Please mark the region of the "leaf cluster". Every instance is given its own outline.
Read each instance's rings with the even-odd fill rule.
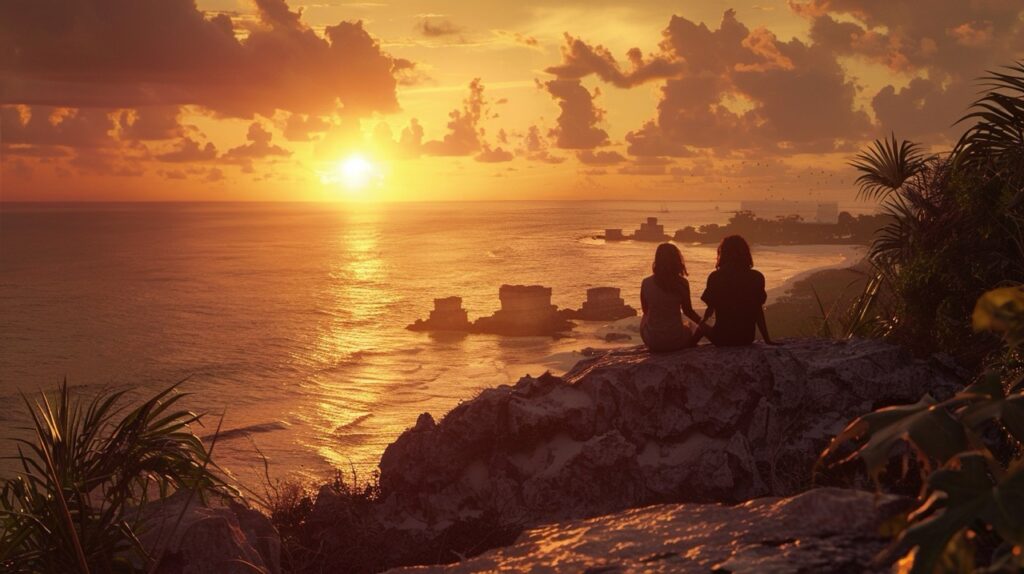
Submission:
[[[213,493],[229,493],[225,484],[213,470],[209,450],[191,429],[203,416],[178,407],[183,396],[172,386],[132,409],[123,406],[124,392],[103,392],[88,402],[73,398],[66,381],[52,398],[43,392],[35,402],[22,396],[31,416],[30,439],[16,439],[19,472],[0,486],[0,568],[12,572],[130,572],[149,569],[156,559],[139,539],[150,526],[150,504],[181,490],[201,497]]]

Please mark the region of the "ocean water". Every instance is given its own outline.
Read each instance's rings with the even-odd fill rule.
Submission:
[[[266,204],[119,204],[3,205],[0,209],[0,428],[11,437],[26,420],[20,394],[55,388],[63,379],[86,395],[103,388],[127,389],[138,398],[182,379],[188,407],[208,413],[206,433],[212,433],[221,417],[223,434],[214,454],[219,463],[251,486],[261,481],[264,455],[275,477],[318,478],[337,468],[369,474],[388,443],[425,411],[440,415],[484,388],[517,381],[522,375],[565,370],[584,348],[610,346],[598,338],[608,327],[585,322],[571,339],[436,335],[407,331],[406,325],[428,314],[434,297],[460,295],[472,319],[496,311],[500,284],[542,284],[553,288],[553,302],[560,307],[579,307],[589,286],[621,286],[626,302],[638,307],[639,281],[649,273],[654,244],[593,240],[606,227],[634,229],[649,215],[659,216],[669,233],[682,226],[725,222],[736,205],[689,202],[498,202],[364,205]],[[818,268],[843,264],[860,253],[860,248],[844,246],[754,246],[755,263],[776,293],[794,276]],[[696,298],[714,264],[714,246],[682,246]],[[0,444],[0,456],[14,452],[9,441]]]

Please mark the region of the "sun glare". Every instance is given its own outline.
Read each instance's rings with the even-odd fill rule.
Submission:
[[[350,195],[357,196],[361,195],[382,178],[378,166],[364,155],[355,153],[337,162],[332,168],[322,179],[324,183],[339,186]]]

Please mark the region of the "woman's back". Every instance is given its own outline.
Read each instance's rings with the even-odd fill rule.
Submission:
[[[752,343],[755,337],[755,323],[762,305],[766,302],[765,279],[761,273],[753,269],[741,267],[723,267],[711,273],[707,282],[707,287],[701,299],[714,308],[717,318],[714,330],[715,344],[734,345],[743,345]]]
[[[668,290],[662,287],[653,275],[643,279],[641,286],[641,298],[644,310],[641,332],[644,342],[653,350],[671,350],[681,348],[689,343],[692,333],[683,322],[682,311],[684,301],[688,302],[690,296],[688,282],[682,278],[678,289]]]

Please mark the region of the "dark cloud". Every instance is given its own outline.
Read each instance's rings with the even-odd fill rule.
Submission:
[[[627,53],[630,64],[629,69],[624,70],[609,50],[601,45],[592,46],[573,36],[565,34],[565,44],[562,49],[563,63],[549,67],[545,71],[561,79],[581,79],[593,73],[603,80],[623,88],[627,88],[654,80],[677,76],[684,70],[684,63],[661,55],[650,56],[646,60],[641,51],[635,47]]]
[[[188,137],[185,137],[178,141],[173,150],[168,152],[156,155],[156,159],[162,162],[179,163],[183,163],[205,161],[211,161],[217,158],[218,154],[216,148],[212,142],[201,143]]]
[[[490,163],[508,162],[514,159],[513,153],[499,146],[492,148],[488,145],[485,144],[481,152],[475,156],[475,160],[479,162]]]
[[[330,128],[330,123],[322,117],[314,115],[292,113],[287,116],[284,123],[283,134],[288,141],[311,141],[313,134],[321,134]]]
[[[811,20],[811,36],[816,45],[839,54],[881,64],[911,80],[908,86],[898,89],[892,85],[882,87],[873,97],[873,108],[879,123],[876,133],[895,131],[904,137],[926,138],[943,135],[948,139],[962,130],[962,126],[954,128],[949,125],[963,114],[976,95],[975,79],[986,70],[1011,63],[1024,55],[1024,4],[1018,0],[935,0],[924,5],[904,2],[879,2],[867,0],[811,0],[792,3],[793,10]]]
[[[550,153],[548,142],[541,133],[540,127],[531,124],[523,138],[520,153],[529,160],[552,164],[558,164],[564,162],[566,158],[561,156],[556,156]]]
[[[292,152],[271,143],[272,136],[271,132],[258,122],[252,122],[248,128],[247,137],[248,143],[228,150],[224,157],[228,160],[246,160],[261,159],[271,157],[288,157]]]
[[[16,144],[27,144],[37,146],[104,147],[116,143],[111,136],[116,126],[111,116],[113,110],[99,109],[81,109],[73,110],[44,106],[34,106],[23,108],[15,106],[2,106],[0,110],[0,124],[3,130],[3,143],[5,147]]]
[[[200,105],[223,115],[249,117],[256,112],[269,117],[278,109],[300,112],[329,113],[341,107],[349,114],[396,111],[394,69],[408,68],[408,62],[393,60],[365,30],[361,22],[343,22],[326,28],[323,39],[300,21],[299,13],[291,11],[283,0],[255,0],[259,21],[244,39],[237,38],[231,19],[223,13],[207,18],[191,0],[7,0],[0,4],[0,80],[5,86],[5,102],[73,107],[130,108],[153,105]]]
[[[430,37],[440,37],[457,35],[463,32],[462,28],[453,24],[450,20],[443,18],[425,17],[417,24],[416,29],[425,36]]]
[[[576,153],[578,159],[581,163],[589,165],[604,166],[617,164],[627,160],[623,155],[615,151],[604,151],[582,150]]]
[[[599,95],[599,90],[592,94],[584,87],[578,79],[556,79],[543,83],[544,87],[558,103],[561,111],[556,121],[557,125],[549,133],[556,141],[557,147],[565,149],[591,149],[609,144],[608,133],[598,126],[603,121],[605,112],[594,103],[595,96]]]
[[[637,156],[654,156],[687,157],[693,155],[692,151],[684,145],[669,139],[665,135],[654,121],[648,121],[638,130],[628,132],[625,137],[628,146],[627,150],[630,155]]]
[[[150,107],[142,107],[135,110],[125,110],[119,115],[118,122],[121,128],[120,133],[122,139],[143,141],[164,140],[182,136],[184,133],[184,129],[179,122],[180,108],[176,106],[152,106]]]
[[[578,38],[568,37],[562,64],[547,69],[563,82],[575,81],[579,91],[578,79],[592,74],[614,85],[627,88],[656,79],[663,82],[656,118],[626,135],[629,153],[638,157],[683,157],[691,154],[694,148],[709,148],[718,152],[745,151],[783,154],[814,151],[829,151],[843,148],[848,140],[861,138],[870,131],[870,117],[855,105],[856,86],[850,81],[831,50],[795,39],[783,42],[765,28],[751,30],[738,20],[734,11],[726,11],[717,29],[674,15],[662,35],[661,53],[645,57],[637,48],[628,52],[630,67],[625,71],[606,48],[590,45]],[[576,134],[589,127],[591,139],[583,138],[581,148],[596,147],[597,134],[593,131],[601,116],[600,112],[587,115],[589,99],[578,93],[571,101]],[[560,100],[564,116],[569,98],[563,95]]]
[[[448,131],[441,140],[432,140],[423,144],[423,151],[429,155],[452,156],[465,156],[474,154],[482,149],[482,135],[479,125],[485,114],[486,101],[484,95],[484,87],[480,79],[476,77],[469,85],[470,94],[464,101],[461,109],[452,110],[449,114]]]

